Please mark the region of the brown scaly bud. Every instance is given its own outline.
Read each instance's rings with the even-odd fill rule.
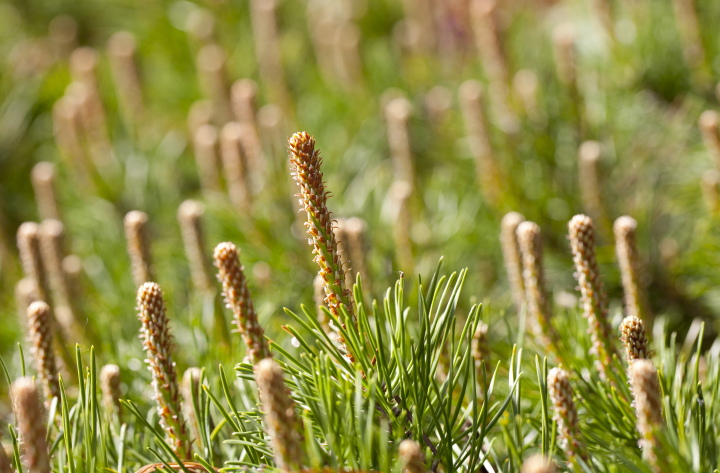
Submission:
[[[46,440],[46,417],[40,399],[37,386],[32,378],[24,377],[16,380],[12,386],[12,392],[19,433],[23,440],[24,454],[23,459],[29,473],[50,473],[51,471]]]
[[[19,226],[17,234],[17,243],[24,274],[28,278],[34,280],[37,286],[38,296],[43,300],[50,300],[49,282],[47,273],[42,259],[40,237],[40,228],[38,224],[33,222],[26,222]]]
[[[205,95],[211,98],[216,115],[224,121],[230,119],[231,113],[226,70],[225,69],[226,55],[222,47],[216,44],[208,44],[200,49],[197,56],[197,66],[200,77],[200,81]]]
[[[649,359],[651,355],[649,343],[643,321],[634,315],[631,315],[624,318],[620,326],[621,335],[621,339],[626,352],[626,359],[629,365],[640,359]]]
[[[107,414],[112,418],[116,416],[120,417],[121,413],[121,409],[120,398],[121,394],[120,387],[120,369],[118,365],[112,364],[108,364],[103,366],[100,372],[100,384],[102,395],[103,406]]]
[[[575,41],[575,31],[572,25],[564,23],[557,26],[553,31],[552,37],[558,78],[561,83],[568,87],[575,88],[577,84]]]
[[[58,206],[55,193],[55,181],[57,174],[56,168],[52,163],[46,162],[40,162],[33,167],[31,174],[31,179],[37,205],[38,205],[39,213],[42,219],[59,219],[59,215]]]
[[[663,427],[662,408],[662,397],[657,372],[651,360],[635,360],[630,367],[630,376],[635,398],[635,405],[637,417],[637,428],[641,437],[641,446],[643,450],[643,456],[655,472],[668,471],[662,468],[663,460],[657,456],[660,452],[658,440],[656,436],[656,429]]]
[[[346,271],[345,283],[347,288],[352,288],[356,281],[357,275],[360,274],[363,287],[366,291],[369,286],[369,282],[367,278],[365,247],[365,235],[366,225],[363,219],[355,217],[344,219],[338,219],[335,234],[338,242],[341,259],[343,266]]]
[[[228,241],[217,245],[214,251],[214,263],[218,270],[218,278],[223,287],[223,293],[227,307],[232,310],[234,317],[234,322],[246,345],[249,354],[255,364],[261,360],[272,356],[267,342],[264,336],[264,331],[259,322],[247,284],[243,266],[241,264],[236,246]]]
[[[10,461],[4,447],[0,443],[0,473],[13,473],[13,469],[12,469]]]
[[[326,296],[325,302],[329,310],[342,322],[340,306],[344,306],[354,324],[355,318],[350,291],[345,288],[344,273],[338,251],[337,243],[333,230],[333,222],[326,204],[329,194],[325,188],[321,170],[322,160],[319,150],[315,150],[315,139],[305,132],[294,133],[289,140],[290,162],[293,176],[300,189],[301,203],[308,217],[305,224],[310,243],[313,247],[314,260],[319,266],[324,285]]]
[[[555,473],[556,469],[552,461],[540,454],[535,454],[525,460],[523,463],[521,473]]]
[[[520,214],[516,212],[510,212],[504,216],[501,222],[501,230],[500,239],[503,257],[514,304],[518,313],[522,312],[525,306],[525,289],[522,270],[522,260],[517,238],[517,230],[519,225],[524,221],[524,217]]]
[[[124,218],[125,235],[127,241],[128,253],[131,259],[133,278],[135,285],[140,286],[144,283],[152,280],[152,266],[150,250],[150,240],[148,224],[148,215],[141,211],[130,211]]]
[[[183,400],[183,409],[186,421],[189,426],[192,436],[194,442],[201,442],[200,430],[194,406],[193,397],[193,391],[198,397],[200,394],[200,381],[202,373],[201,369],[197,367],[191,367],[186,370],[183,376],[181,387]]]
[[[137,303],[138,317],[141,321],[140,336],[143,342],[143,347],[147,354],[146,361],[153,380],[152,384],[155,394],[155,398],[161,426],[166,433],[171,447],[181,459],[189,459],[191,452],[186,427],[181,412],[181,403],[175,363],[172,360],[172,338],[161,289],[156,283],[148,282],[141,285],[137,294]]]
[[[37,284],[33,278],[26,277],[20,280],[15,286],[14,294],[20,320],[25,320],[27,312],[27,308],[35,301],[40,300]]]
[[[272,359],[264,359],[257,364],[255,370],[255,377],[262,405],[265,425],[272,440],[275,461],[280,471],[287,473],[300,471],[302,464],[301,438],[297,430],[297,423],[294,402],[290,397],[284,384],[282,368]]]
[[[220,137],[220,153],[223,166],[224,175],[230,200],[238,213],[243,214],[247,214],[251,207],[251,193],[249,187],[249,181],[246,151],[244,144],[244,137],[248,132],[248,127],[236,122],[229,122],[222,129]]]
[[[121,105],[129,122],[137,125],[143,112],[143,101],[141,84],[136,62],[137,46],[136,41],[131,32],[121,31],[112,35],[108,41],[107,47],[114,79]]]
[[[544,344],[557,352],[558,348],[558,337],[551,323],[552,313],[551,301],[546,288],[543,267],[543,253],[540,226],[533,222],[524,221],[517,226],[517,238],[522,260],[524,284],[526,292],[526,301],[528,313],[538,336],[542,339]]]
[[[596,365],[601,375],[606,376],[611,364],[611,356],[616,352],[610,337],[611,330],[607,315],[607,298],[600,276],[595,253],[595,233],[592,219],[584,215],[576,215],[569,221],[569,232],[572,252],[575,265],[575,274],[581,294],[581,302],[583,310],[583,315],[588,321],[593,347],[592,351],[597,356]]]
[[[716,112],[712,110],[705,110],[700,116],[698,120],[698,126],[701,132],[704,144],[713,161],[713,163],[718,171],[720,171],[720,115]]]
[[[212,281],[209,269],[209,264],[205,255],[204,242],[204,234],[202,224],[202,218],[204,211],[202,204],[194,200],[186,200],[180,206],[178,212],[178,218],[180,225],[186,256],[190,265],[191,275],[194,285],[199,291],[206,292],[212,289]]]
[[[633,383],[636,393],[636,406],[638,417],[638,430],[646,439],[654,428],[663,424],[662,413],[662,398],[656,369],[652,361],[644,359],[645,360],[637,360],[632,363],[631,368]]]
[[[60,393],[58,381],[58,372],[55,355],[53,348],[53,327],[54,321],[52,316],[50,307],[44,301],[35,301],[28,308],[27,313],[29,338],[32,344],[32,352],[35,362],[36,370],[42,383],[47,405],[49,404],[53,397],[60,397]]]
[[[475,160],[477,174],[480,182],[485,199],[493,206],[498,205],[502,197],[501,180],[499,169],[488,131],[487,118],[485,111],[483,87],[479,82],[474,80],[469,80],[462,83],[459,89],[460,104],[471,152]]]
[[[636,234],[637,222],[630,216],[620,216],[615,222],[613,227],[615,236],[616,248],[621,274],[626,314],[635,315],[651,324],[652,320],[652,315],[649,309],[646,297],[640,282],[640,258],[636,242]]]
[[[578,414],[573,399],[573,394],[569,379],[568,373],[560,368],[552,368],[548,374],[547,383],[549,394],[554,407],[555,413],[554,419],[557,423],[558,427],[558,435],[561,443],[561,447],[570,458],[578,457],[585,460],[587,456],[578,425]]]
[[[206,124],[200,126],[195,133],[193,141],[194,153],[199,175],[201,188],[205,192],[220,190],[220,183],[217,160],[218,136],[217,130],[213,125]]]
[[[424,463],[422,451],[420,445],[415,440],[405,439],[400,444],[398,450],[398,457],[403,473],[425,473],[428,471]]]
[[[385,109],[385,116],[387,128],[387,132],[393,165],[395,179],[405,181],[412,187],[414,180],[414,165],[408,123],[412,114],[412,108],[410,102],[401,96],[390,101]]]

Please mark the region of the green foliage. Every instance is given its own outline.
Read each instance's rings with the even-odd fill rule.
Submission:
[[[227,317],[219,294],[193,290],[176,220],[177,205],[188,196],[204,201],[207,246],[229,239],[239,246],[261,322],[296,406],[306,467],[398,472],[397,446],[404,437],[420,442],[429,470],[451,472],[519,472],[527,457],[538,452],[554,460],[559,469],[601,473],[653,471],[643,458],[625,360],[615,359],[608,380],[597,374],[586,324],[569,294],[575,286],[566,237],[568,218],[583,210],[576,152],[585,139],[601,142],[600,187],[608,216],[634,215],[651,304],[658,319],[650,335],[662,390],[664,424],[656,433],[671,471],[704,472],[720,469],[720,368],[717,211],[704,204],[698,181],[712,165],[694,124],[700,111],[719,107],[710,85],[720,78],[716,29],[720,6],[713,0],[696,0],[705,62],[694,69],[684,61],[684,39],[670,1],[614,2],[616,41],[609,40],[585,1],[569,0],[550,8],[537,2],[510,2],[502,7],[502,41],[511,74],[527,68],[538,76],[538,117],[528,117],[516,96],[508,105],[519,118],[519,131],[507,134],[487,93],[489,138],[503,178],[501,200],[496,207],[484,201],[454,92],[464,79],[489,79],[467,31],[457,51],[409,51],[397,43],[403,11],[399,0],[368,0],[359,18],[361,81],[351,88],[323,75],[303,2],[279,2],[280,53],[290,96],[278,135],[306,129],[323,149],[325,180],[335,196],[329,204],[335,216],[361,216],[368,223],[368,281],[357,280],[353,290],[357,320],[320,309],[337,333],[326,334],[311,303],[315,267],[293,209],[283,137],[262,133],[266,172],[257,180],[252,211],[237,213],[223,193],[201,191],[186,126],[187,110],[202,94],[194,65],[200,42],[187,33],[186,16],[203,8],[215,16],[215,40],[226,49],[228,78],[252,77],[259,83],[258,105],[273,105],[273,95],[255,60],[253,26],[248,1],[160,2],[34,0],[0,2],[0,190],[0,392],[1,444],[10,446],[15,472],[26,471],[9,388],[14,378],[35,373],[12,291],[21,274],[13,240],[19,223],[38,218],[28,175],[37,161],[51,161],[58,167],[57,194],[69,252],[84,261],[77,302],[83,333],[61,343],[67,351],[75,344],[75,367],[63,366],[60,397],[47,406],[47,428],[54,473],[131,472],[148,463],[179,463],[160,429],[137,332],[133,287],[122,229],[122,215],[135,208],[149,213],[156,275],[166,294],[178,368],[202,367],[199,389],[193,385],[184,409],[194,417],[193,462],[224,471],[276,471],[250,364],[244,362],[240,337],[221,337]],[[48,64],[36,63],[30,45],[48,46],[48,22],[59,14],[70,14],[78,23],[77,45],[91,45],[101,52],[98,80],[116,164],[102,173],[93,167],[86,181],[53,141],[52,107],[71,80],[66,52],[53,51]],[[512,310],[497,240],[499,218],[508,210],[517,210],[543,227],[548,285],[556,292],[553,321],[562,345],[555,356],[526,332],[526,315]],[[412,253],[420,276],[401,273],[387,191],[394,179],[380,103],[391,88],[409,97],[415,109],[408,125],[417,180],[410,200]],[[140,125],[125,120],[104,48],[109,35],[121,29],[131,30],[138,40],[138,61],[147,115]],[[589,460],[571,465],[557,438],[557,424],[548,392],[547,373],[554,365],[569,370]],[[577,31],[577,91],[558,81],[550,35],[560,21],[573,23]],[[610,235],[599,223],[598,259],[611,301],[612,326],[618,327],[621,316],[621,287]],[[122,367],[122,412],[106,413],[99,401],[98,362]],[[442,84],[453,96],[442,120],[434,120],[425,102],[429,89]],[[489,325],[489,359],[474,359],[471,341],[481,321]],[[466,269],[448,275],[435,265],[442,255],[447,266]]]

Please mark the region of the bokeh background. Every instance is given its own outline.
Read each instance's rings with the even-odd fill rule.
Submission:
[[[14,235],[22,222],[44,219],[30,175],[39,162],[53,163],[58,215],[65,227],[65,252],[82,263],[74,291],[82,333],[66,347],[95,345],[100,358],[133,370],[124,389],[145,393],[148,377],[137,335],[135,295],[122,218],[131,209],[148,213],[156,280],[164,288],[182,367],[243,357],[238,341],[229,353],[207,328],[222,310],[216,293],[211,297],[193,286],[177,218],[179,204],[190,197],[203,203],[207,258],[221,240],[238,244],[261,320],[269,337],[292,344],[280,327],[289,321],[282,308],[313,307],[313,281],[316,271],[297,211],[285,147],[288,135],[302,129],[314,135],[323,156],[326,185],[334,194],[328,205],[336,218],[360,217],[365,221],[366,288],[377,298],[400,276],[429,275],[442,255],[446,269],[470,268],[461,311],[482,300],[488,304],[493,333],[510,345],[517,323],[500,252],[500,219],[515,210],[542,226],[549,285],[561,306],[577,305],[566,223],[576,213],[588,212],[597,220],[599,258],[614,317],[621,317],[621,290],[611,226],[614,218],[627,214],[638,220],[638,243],[643,259],[643,279],[653,311],[684,333],[695,319],[706,321],[706,336],[717,332],[720,312],[718,163],[696,123],[702,112],[719,108],[715,85],[720,77],[720,3],[710,0],[635,0],[623,2],[534,1],[470,2],[463,0],[324,0],[92,1],[0,1],[0,353],[14,376],[21,363],[17,344],[25,345],[23,306],[14,296],[22,274]],[[215,138],[229,121],[246,121],[233,94],[243,86],[255,94],[252,115],[262,157],[246,164],[247,205],[234,205]],[[583,172],[578,150],[588,139],[597,142],[598,160]],[[213,161],[220,186],[208,186],[198,168]],[[485,115],[482,137],[468,110],[474,106]],[[409,178],[400,171],[409,156],[413,168]],[[73,149],[73,132],[81,149]]]

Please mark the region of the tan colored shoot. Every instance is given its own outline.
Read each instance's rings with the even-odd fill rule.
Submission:
[[[593,347],[592,351],[596,357],[596,367],[602,376],[607,377],[611,368],[611,357],[616,352],[610,337],[611,330],[607,315],[607,297],[601,279],[595,253],[595,232],[592,219],[584,215],[576,215],[569,221],[569,230],[571,247],[575,266],[575,274],[581,294],[581,300],[583,315],[589,324]]]
[[[160,417],[160,424],[167,435],[171,447],[180,459],[189,459],[191,454],[191,448],[185,423],[183,419],[179,389],[177,378],[177,369],[172,357],[173,343],[165,307],[162,290],[156,283],[148,282],[140,287],[137,294],[137,303],[138,317],[141,322],[140,335],[147,357],[146,361],[152,376],[152,385],[154,390],[157,410]]]
[[[265,425],[272,439],[272,444],[276,463],[281,472],[288,473],[300,471],[302,466],[302,453],[301,440],[298,430],[294,402],[290,397],[284,383],[283,372],[279,365],[271,359],[266,359],[259,362],[255,369],[255,377],[262,405]]]
[[[150,239],[148,221],[148,215],[141,211],[134,210],[127,213],[124,219],[125,234],[127,242],[127,248],[131,261],[133,279],[136,286],[140,286],[144,283],[153,280],[153,269],[150,248]]]
[[[250,359],[256,364],[262,359],[272,357],[269,347],[264,335],[264,331],[259,322],[248,287],[243,267],[240,262],[238,250],[234,244],[229,242],[224,242],[216,246],[214,253],[214,263],[218,270],[218,279],[222,284],[226,305],[232,310],[234,317],[234,322],[246,345]]]
[[[504,216],[501,222],[501,229],[500,240],[503,257],[513,300],[517,312],[520,313],[525,309],[525,287],[523,279],[522,258],[520,254],[520,249],[518,245],[517,232],[518,226],[524,221],[524,217],[520,214],[516,212],[510,212]]]
[[[23,447],[24,451],[23,462],[29,473],[50,473],[51,471],[48,448],[46,441],[46,426],[47,422],[45,413],[41,404],[37,386],[32,378],[24,377],[16,380],[12,386],[12,391],[15,411],[17,418],[17,425],[20,435],[23,440]]]

